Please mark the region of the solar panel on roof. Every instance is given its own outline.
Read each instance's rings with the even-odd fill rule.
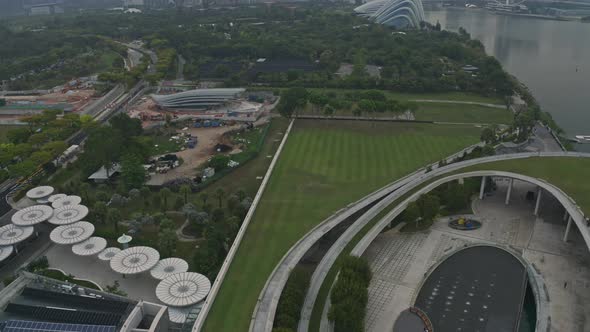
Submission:
[[[33,331],[44,332],[116,332],[116,326],[87,325],[85,324],[68,324],[34,321],[12,320],[7,320],[2,331],[5,332],[29,332]]]

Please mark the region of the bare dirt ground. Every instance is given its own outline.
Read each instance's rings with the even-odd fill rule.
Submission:
[[[94,89],[79,89],[77,90],[71,90],[64,93],[58,92],[43,95],[25,96],[8,96],[4,97],[9,103],[21,101],[38,102],[43,102],[48,104],[65,103],[69,103],[74,107],[74,111],[81,109],[87,104],[95,99],[94,97],[95,91]]]
[[[166,182],[177,178],[186,177],[191,177],[195,176],[195,169],[206,161],[212,156],[215,145],[219,143],[223,142],[223,134],[230,131],[240,128],[240,125],[212,128],[190,128],[185,131],[196,137],[198,142],[194,149],[187,149],[174,153],[179,157],[183,159],[183,164],[178,167],[163,174],[154,174],[147,182],[148,185],[161,185]]]

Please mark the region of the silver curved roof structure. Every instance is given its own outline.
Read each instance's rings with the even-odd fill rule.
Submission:
[[[80,221],[67,225],[59,226],[54,229],[50,234],[50,239],[55,243],[65,245],[69,245],[78,243],[86,240],[91,237],[95,229],[94,225],[88,222],[84,221]]]
[[[54,210],[53,216],[49,219],[49,223],[57,225],[64,225],[73,223],[81,220],[87,216],[89,212],[88,208],[83,205],[67,205],[60,208]]]
[[[103,251],[99,253],[98,258],[101,260],[106,261],[110,261],[115,255],[121,251],[121,249],[114,247],[110,247],[103,250]]]
[[[73,244],[72,249],[73,253],[80,256],[88,256],[95,255],[99,253],[105,249],[107,245],[106,239],[99,237],[92,237],[82,242],[74,245]]]
[[[6,246],[15,244],[23,241],[32,235],[34,231],[34,227],[30,226],[23,227],[17,226],[13,224],[8,224],[0,228],[0,246]]]
[[[82,200],[80,196],[73,195],[69,195],[58,199],[53,202],[52,203],[52,207],[56,209],[64,206],[71,205],[78,205],[80,204]]]
[[[31,226],[42,222],[47,220],[51,218],[54,212],[52,208],[46,205],[36,205],[27,207],[16,212],[11,218],[12,223],[18,226]]]
[[[34,200],[45,198],[52,194],[54,192],[54,188],[50,186],[40,186],[29,190],[26,194],[27,197]]]
[[[355,13],[368,18],[376,23],[392,26],[398,28],[415,28],[419,27],[420,23],[425,20],[424,11],[421,0],[377,0],[368,2],[354,9]]]
[[[168,258],[159,261],[150,271],[150,274],[156,279],[162,280],[173,274],[187,272],[189,267],[188,263],[184,260],[179,258]]]
[[[191,90],[174,94],[166,95],[156,95],[152,94],[151,97],[159,107],[182,110],[185,109],[202,109],[223,104],[237,99],[246,89],[241,88],[214,88],[210,89],[201,89]]]
[[[155,266],[159,262],[160,255],[157,250],[150,247],[142,246],[136,246],[124,250],[116,254],[110,261],[110,267],[116,272],[123,274],[138,274],[149,270]]]
[[[198,273],[190,272],[185,272],[183,273],[173,274],[160,282],[156,288],[156,295],[158,299],[167,305],[175,307],[185,307],[202,301],[208,294],[211,288],[211,284],[208,278]]]
[[[53,203],[54,201],[67,196],[68,195],[64,194],[60,193],[61,194],[54,194],[48,197],[48,202]]]
[[[12,246],[3,246],[1,247],[0,248],[0,262],[1,262],[8,258],[13,252],[14,251],[14,247]]]

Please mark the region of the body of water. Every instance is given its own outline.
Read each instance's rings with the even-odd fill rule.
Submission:
[[[456,31],[461,27],[465,28],[473,38],[479,39],[484,45],[488,54],[495,56],[508,71],[529,87],[544,111],[550,112],[559,125],[566,131],[569,138],[578,135],[590,135],[590,23],[546,20],[514,16],[497,15],[482,9],[449,8],[436,11],[426,11],[426,20],[434,24],[439,21],[444,29]],[[590,144],[576,146],[577,150],[590,151]]]

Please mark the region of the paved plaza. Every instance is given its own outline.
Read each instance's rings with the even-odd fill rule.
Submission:
[[[447,226],[447,219],[438,220],[428,231],[410,234],[401,234],[394,230],[380,234],[368,248],[364,255],[369,261],[374,274],[369,289],[369,301],[367,309],[366,331],[391,331],[398,315],[410,306],[421,282],[429,268],[445,255],[469,243],[493,243],[511,246],[538,269],[543,277],[549,296],[549,307],[552,331],[590,331],[590,324],[584,317],[590,317],[590,257],[587,247],[575,226],[571,229],[567,243],[563,241],[566,224],[563,218],[564,210],[554,198],[544,191],[538,218],[533,215],[535,201],[526,200],[527,191],[537,192],[534,185],[515,180],[509,205],[504,205],[509,180],[497,179],[497,191],[481,200],[475,200],[472,206],[475,217],[483,223],[480,229],[469,231],[454,230]]]
[[[99,260],[96,255],[88,257],[78,256],[73,253],[71,245],[53,245],[45,254],[48,259],[50,267],[62,270],[66,273],[74,275],[76,278],[87,279],[99,284],[103,289],[108,285],[113,285],[116,279],[120,285],[119,289],[127,293],[129,298],[136,300],[143,300],[155,303],[160,303],[156,297],[155,291],[158,281],[150,276],[149,272],[123,277],[122,275],[115,272],[110,268],[109,262]]]

